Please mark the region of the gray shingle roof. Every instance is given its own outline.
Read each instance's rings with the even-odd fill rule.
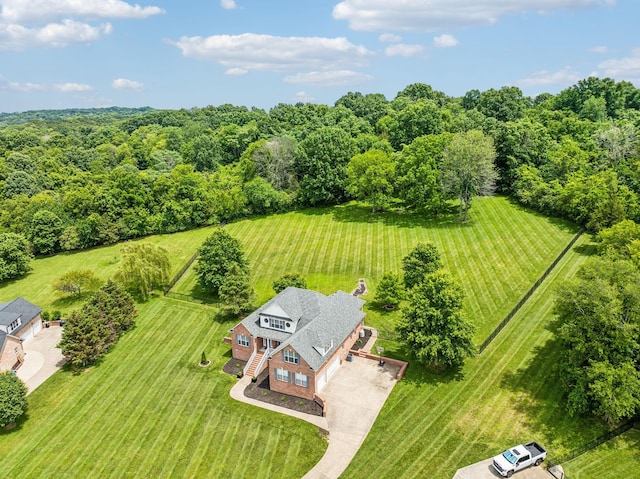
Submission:
[[[314,371],[319,369],[366,315],[361,309],[365,301],[342,291],[327,296],[311,290],[289,287],[270,300],[240,322],[248,329],[252,336],[274,339],[281,342],[280,346],[273,351],[272,355],[278,354],[285,346],[292,346]],[[297,327],[294,334],[261,327],[259,323],[259,313],[276,310],[275,306],[281,308],[293,320],[297,320]]]
[[[28,323],[43,310],[23,298],[19,297],[9,303],[0,303],[0,325],[7,326],[11,324],[16,319],[20,317],[22,318],[22,325],[11,333],[17,335]]]

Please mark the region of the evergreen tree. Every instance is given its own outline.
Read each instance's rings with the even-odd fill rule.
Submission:
[[[400,302],[404,295],[404,288],[400,279],[399,275],[393,272],[385,272],[383,276],[378,284],[374,301],[383,306],[397,306]]]
[[[425,276],[434,272],[441,268],[442,264],[440,259],[440,255],[437,249],[433,244],[427,243],[418,243],[410,253],[402,259],[403,265],[404,278],[405,288],[410,289],[422,282]]]

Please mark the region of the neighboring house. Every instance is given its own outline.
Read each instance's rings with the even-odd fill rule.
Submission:
[[[20,297],[8,303],[0,303],[0,371],[16,369],[21,365],[24,359],[24,352],[22,343],[29,340],[39,332],[42,327],[41,314],[42,309]]]
[[[230,330],[232,334],[232,357],[247,362],[244,374],[256,376],[268,367],[270,390],[307,399],[314,399],[338,368],[359,336],[365,314],[361,309],[365,302],[347,293],[339,291],[329,296],[310,290],[289,287],[277,295]]]

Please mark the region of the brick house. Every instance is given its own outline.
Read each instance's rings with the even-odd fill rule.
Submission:
[[[40,331],[42,327],[41,314],[42,309],[20,297],[8,303],[0,303],[0,371],[4,371],[16,369],[21,365],[24,360],[24,355],[23,342],[28,341]]]
[[[247,362],[244,374],[256,376],[268,368],[270,390],[282,393],[313,400],[336,371],[359,336],[365,314],[362,310],[363,300],[341,291],[326,296],[318,292],[290,286],[248,316],[230,330],[232,334],[232,357]]]

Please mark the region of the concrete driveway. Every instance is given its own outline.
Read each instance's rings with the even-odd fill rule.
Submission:
[[[65,359],[60,349],[56,347],[61,338],[63,327],[53,326],[49,328],[44,328],[34,337],[23,344],[25,355],[25,361],[16,373],[25,383],[30,393],[34,390],[59,369],[65,363]]]
[[[483,461],[482,461],[460,469],[456,473],[453,479],[494,479],[502,477],[491,467],[492,459],[488,459]],[[512,479],[553,479],[553,476],[542,466],[533,466],[513,474]]]
[[[327,419],[329,434],[329,444],[325,454],[315,467],[306,474],[303,479],[329,479],[338,478],[347,467],[364,441],[375,421],[381,409],[396,383],[396,377],[399,367],[386,364],[381,368],[376,361],[355,356],[352,362],[344,362],[320,394],[325,399],[327,406]]]

